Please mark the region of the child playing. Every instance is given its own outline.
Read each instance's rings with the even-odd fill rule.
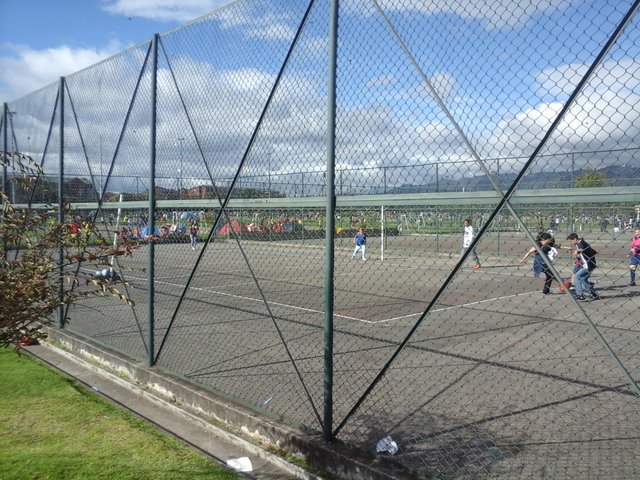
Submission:
[[[460,260],[470,246],[474,238],[474,231],[470,218],[464,219],[463,243],[460,255]],[[481,268],[480,260],[475,249],[475,248],[471,251],[471,255],[475,263],[473,269],[477,270]],[[453,266],[454,269],[457,264],[456,262]]]
[[[629,286],[636,286],[636,271],[637,267],[640,263],[640,226],[634,230],[634,236],[631,240],[631,248],[629,256],[630,281]]]
[[[189,232],[190,238],[190,242],[192,250],[195,250],[195,247],[197,242],[198,226],[197,222],[192,222],[190,226]]]
[[[573,282],[575,289],[576,298],[583,301],[600,299],[600,298],[594,287],[594,283],[590,281],[591,274],[597,265],[596,259],[597,251],[582,238],[580,238],[576,233],[572,233],[566,238],[572,243],[573,247],[561,247],[565,249],[573,248],[573,254],[576,262],[574,269]]]
[[[363,251],[362,252],[362,260],[366,262],[366,244],[367,236],[363,228],[359,228],[352,241],[355,245],[355,247],[352,256],[352,260],[356,255],[359,250]]]
[[[521,266],[531,254],[535,254],[534,259],[533,268],[535,277],[539,277],[543,272],[545,276],[544,286],[542,291],[543,295],[549,295],[551,284],[554,278],[547,264],[538,252],[535,247],[531,247],[525,254],[519,263]],[[541,250],[552,263],[558,253],[557,249],[553,246],[554,242],[553,236],[547,232],[543,232],[538,235],[536,242]]]

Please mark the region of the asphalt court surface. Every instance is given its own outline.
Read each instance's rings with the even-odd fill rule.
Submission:
[[[185,287],[200,251],[193,251],[185,244],[156,246],[155,287],[158,306],[170,309],[184,293],[183,308],[188,309],[190,301],[200,302],[204,312],[209,304],[231,308],[264,310],[265,305],[279,314],[288,317],[299,315],[319,321],[324,318],[324,260],[321,248],[244,243],[242,255],[238,247],[229,241],[225,245],[212,244],[193,275],[189,288],[185,293]],[[334,283],[334,318],[344,324],[350,322],[368,325],[410,325],[420,317],[450,274],[453,261],[449,256],[414,257],[388,255],[382,262],[371,251],[366,262],[352,258],[347,248],[336,251]],[[580,313],[571,298],[559,291],[554,281],[553,295],[541,296],[542,280],[533,278],[530,264],[519,267],[502,259],[502,264],[485,261],[481,270],[473,271],[469,262],[456,275],[431,310],[431,314],[448,312],[463,316],[465,311],[472,310],[474,316],[493,315],[498,312],[518,317],[537,316],[554,319],[557,310],[572,309]],[[627,316],[638,306],[637,292],[623,285],[626,273],[623,266],[613,271],[597,270],[594,277],[603,300],[580,305],[597,324],[608,325],[624,324]],[[124,259],[122,275],[131,285],[130,293],[140,306],[146,301],[147,281],[144,266],[147,252],[143,249],[134,253],[134,259]],[[559,270],[567,275],[571,267],[559,265]]]
[[[180,311],[193,315],[211,315],[213,306],[226,309],[230,318],[237,318],[247,312],[295,320],[321,327],[324,320],[324,261],[321,255],[315,255],[306,248],[286,247],[286,255],[280,245],[243,245],[251,269],[239,254],[233,244],[207,251],[194,274]],[[463,325],[467,316],[471,316],[476,324],[496,322],[500,329],[500,318],[510,318],[512,324],[517,325],[544,320],[580,324],[584,322],[582,308],[597,326],[611,329],[611,334],[628,331],[633,335],[634,313],[640,299],[637,291],[619,284],[624,271],[616,271],[610,276],[594,274],[602,300],[577,306],[567,295],[559,291],[555,282],[552,296],[541,295],[542,279],[532,277],[530,264],[519,267],[514,264],[493,265],[488,262],[479,271],[473,271],[469,264],[459,271],[425,320],[426,330],[440,329],[437,318]],[[360,328],[365,325],[399,329],[411,327],[421,316],[440,287],[451,272],[451,260],[447,257],[438,258],[388,257],[382,262],[370,254],[368,261],[352,260],[347,249],[336,253],[334,320],[341,328]],[[156,249],[171,251],[170,257],[159,252],[155,269],[157,303],[159,308],[175,309],[184,289],[198,254],[185,245],[162,245]],[[135,266],[132,274],[125,277],[133,286],[134,295],[139,295],[139,303],[145,303],[145,277],[136,275]],[[232,313],[235,308],[241,315]]]
[[[510,258],[485,255],[482,268],[474,272],[470,261],[461,269],[358,413],[342,428],[341,437],[367,446],[381,429],[391,428],[399,438],[413,438],[406,451],[451,447],[452,439],[464,446],[470,431],[494,444],[519,444],[531,464],[544,463],[540,456],[570,458],[586,446],[575,438],[596,439],[608,447],[590,452],[620,478],[636,470],[622,458],[637,450],[640,442],[631,426],[640,422],[637,397],[594,331],[594,326],[634,378],[640,378],[640,331],[637,318],[640,290],[623,286],[628,274],[624,264],[604,265],[594,275],[602,300],[577,304],[553,283],[553,295],[542,296],[542,279],[533,277],[530,264],[519,267],[513,262],[523,254],[520,250]],[[173,321],[159,364],[203,385],[319,429],[323,382],[324,262],[322,245],[242,244],[242,251],[232,242],[210,245],[193,275],[189,290],[183,291],[203,245],[194,251],[186,244],[156,246],[155,284],[156,348]],[[389,253],[381,263],[379,253],[370,248],[367,262],[351,258],[351,247],[348,243],[335,249],[334,412],[336,423],[342,420],[414,326],[452,270],[452,255],[408,251]],[[131,309],[110,306],[108,318],[102,308],[95,308],[97,314],[74,323],[83,333],[144,359],[146,276],[142,269],[148,252],[143,248],[130,259],[123,259],[123,274],[137,303],[138,326],[131,320]],[[598,409],[591,397],[606,398],[610,416]],[[571,466],[577,479],[585,471],[581,465]],[[508,450],[495,453],[504,456],[504,466],[511,462]],[[557,266],[566,275],[571,266],[561,261]],[[184,292],[183,305],[175,311]]]
[[[587,322],[592,322],[609,344],[632,369],[632,374],[637,375],[638,366],[632,355],[640,346],[636,315],[640,298],[637,291],[617,284],[619,272],[610,277],[594,275],[602,297],[600,301],[576,304],[568,295],[559,291],[555,282],[552,296],[541,295],[542,279],[533,278],[530,265],[486,265],[475,272],[468,263],[456,276],[414,334],[411,345],[437,344],[446,352],[473,352],[470,358],[488,357],[502,338],[511,339],[530,334],[528,328],[546,327],[532,342],[540,353],[533,356],[532,363],[544,361],[544,352],[558,347],[555,337],[559,331],[567,344],[581,345],[577,357],[588,363],[587,359],[606,354]],[[179,310],[175,310],[198,253],[183,245],[158,245],[156,253],[156,294],[159,331],[172,319],[175,333],[190,331],[220,335],[225,326],[237,333],[238,325],[259,325],[257,341],[272,337],[271,346],[279,342],[272,326],[278,325],[264,320],[282,321],[281,329],[294,332],[310,327],[312,332],[321,333],[324,320],[323,303],[323,257],[311,254],[309,249],[267,244],[242,245],[251,269],[232,243],[205,253]],[[350,259],[350,249],[336,252],[334,322],[336,335],[357,338],[358,349],[367,349],[361,344],[365,338],[381,356],[372,363],[378,365],[419,320],[435,294],[452,270],[449,257],[420,259],[388,256],[383,263],[370,255],[367,262]],[[585,377],[602,377],[615,372],[607,361],[584,373]],[[137,293],[146,293],[144,277],[130,276],[129,280]],[[189,257],[177,268],[175,259]],[[309,338],[304,333],[297,341],[303,342]],[[163,250],[172,252],[172,256],[163,255]]]
[[[218,296],[230,305],[245,303],[249,305],[266,301],[275,307],[323,314],[324,258],[321,248],[243,243],[247,262],[231,242],[220,247],[217,243],[210,246],[193,276],[188,294],[189,298],[213,299]],[[370,252],[367,262],[351,258],[349,249],[336,252],[334,273],[335,317],[366,323],[381,323],[419,317],[451,272],[452,259],[447,256],[418,257],[389,255],[381,262],[375,252]],[[453,308],[482,310],[489,303],[514,305],[519,303],[523,306],[512,313],[517,316],[519,310],[534,310],[548,304],[541,301],[542,280],[533,278],[530,263],[521,267],[498,258],[503,264],[486,261],[480,270],[472,271],[470,262],[457,274],[444,292],[434,310]],[[155,284],[156,294],[175,296],[183,292],[199,251],[194,252],[186,244],[156,246]],[[632,289],[625,289],[623,283],[627,274],[623,267],[601,276],[599,269],[594,276],[605,301],[627,300],[636,295]],[[137,288],[146,289],[146,278],[134,269],[130,275],[125,272],[125,278]],[[561,296],[554,281],[553,299],[571,303],[571,299]],[[571,266],[559,266],[560,272],[569,275]],[[610,321],[619,309],[612,307],[607,314]],[[601,310],[594,305],[584,305],[592,312]],[[135,252],[136,257],[146,260],[146,256]]]

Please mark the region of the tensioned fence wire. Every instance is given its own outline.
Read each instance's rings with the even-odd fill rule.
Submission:
[[[383,437],[399,450],[379,453],[423,478],[638,477],[638,437],[632,427],[638,411],[638,290],[630,285],[630,243],[640,211],[637,115],[637,2],[574,5],[525,2],[430,3],[405,1],[339,2],[337,59],[335,157],[327,150],[330,1],[278,2],[249,0],[236,3],[64,79],[62,89],[53,85],[5,106],[5,149],[29,152],[46,170],[39,187],[23,193],[5,178],[5,191],[18,204],[56,203],[63,145],[64,197],[76,205],[77,220],[95,222],[109,238],[141,238],[143,247],[111,265],[125,281],[134,307],[98,299],[69,308],[67,329],[137,359],[150,359],[163,369],[264,412],[324,433],[372,454]],[[574,231],[600,253],[582,302],[570,287],[575,255],[566,237]],[[325,371],[326,272],[333,271],[333,372]],[[333,178],[336,198],[333,262],[327,270],[326,232],[327,178]],[[546,247],[536,240],[542,231],[554,236],[558,256],[551,264]],[[332,375],[332,425],[326,425],[327,375]],[[367,234],[366,251],[353,243],[359,227]],[[474,228],[475,237],[464,238],[464,220]],[[144,238],[156,235],[152,251]]]

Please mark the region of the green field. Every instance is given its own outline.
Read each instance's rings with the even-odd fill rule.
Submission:
[[[0,463],[0,480],[17,479],[168,479],[235,479],[237,476],[167,435],[161,433],[133,415],[118,408],[79,384],[53,371],[26,355],[18,355],[11,349],[0,349],[0,449],[2,456]]]

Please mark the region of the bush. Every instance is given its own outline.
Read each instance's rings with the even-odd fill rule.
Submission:
[[[109,295],[131,304],[132,300],[118,290],[118,283],[93,276],[79,267],[89,265],[91,271],[110,266],[110,258],[131,255],[137,244],[133,242],[124,242],[115,247],[89,222],[80,223],[69,205],[63,207],[62,217],[66,222],[59,223],[58,206],[48,205],[43,209],[24,208],[16,210],[3,190],[1,196],[3,209],[0,219],[0,237],[2,241],[2,258],[0,262],[0,296],[3,300],[0,312],[0,345],[7,347],[13,344],[17,350],[26,343],[25,339],[43,338],[42,327],[51,323],[54,313],[90,295]],[[2,154],[0,164],[13,174],[13,181],[19,182],[25,191],[34,191],[43,172],[31,158],[18,152]]]

